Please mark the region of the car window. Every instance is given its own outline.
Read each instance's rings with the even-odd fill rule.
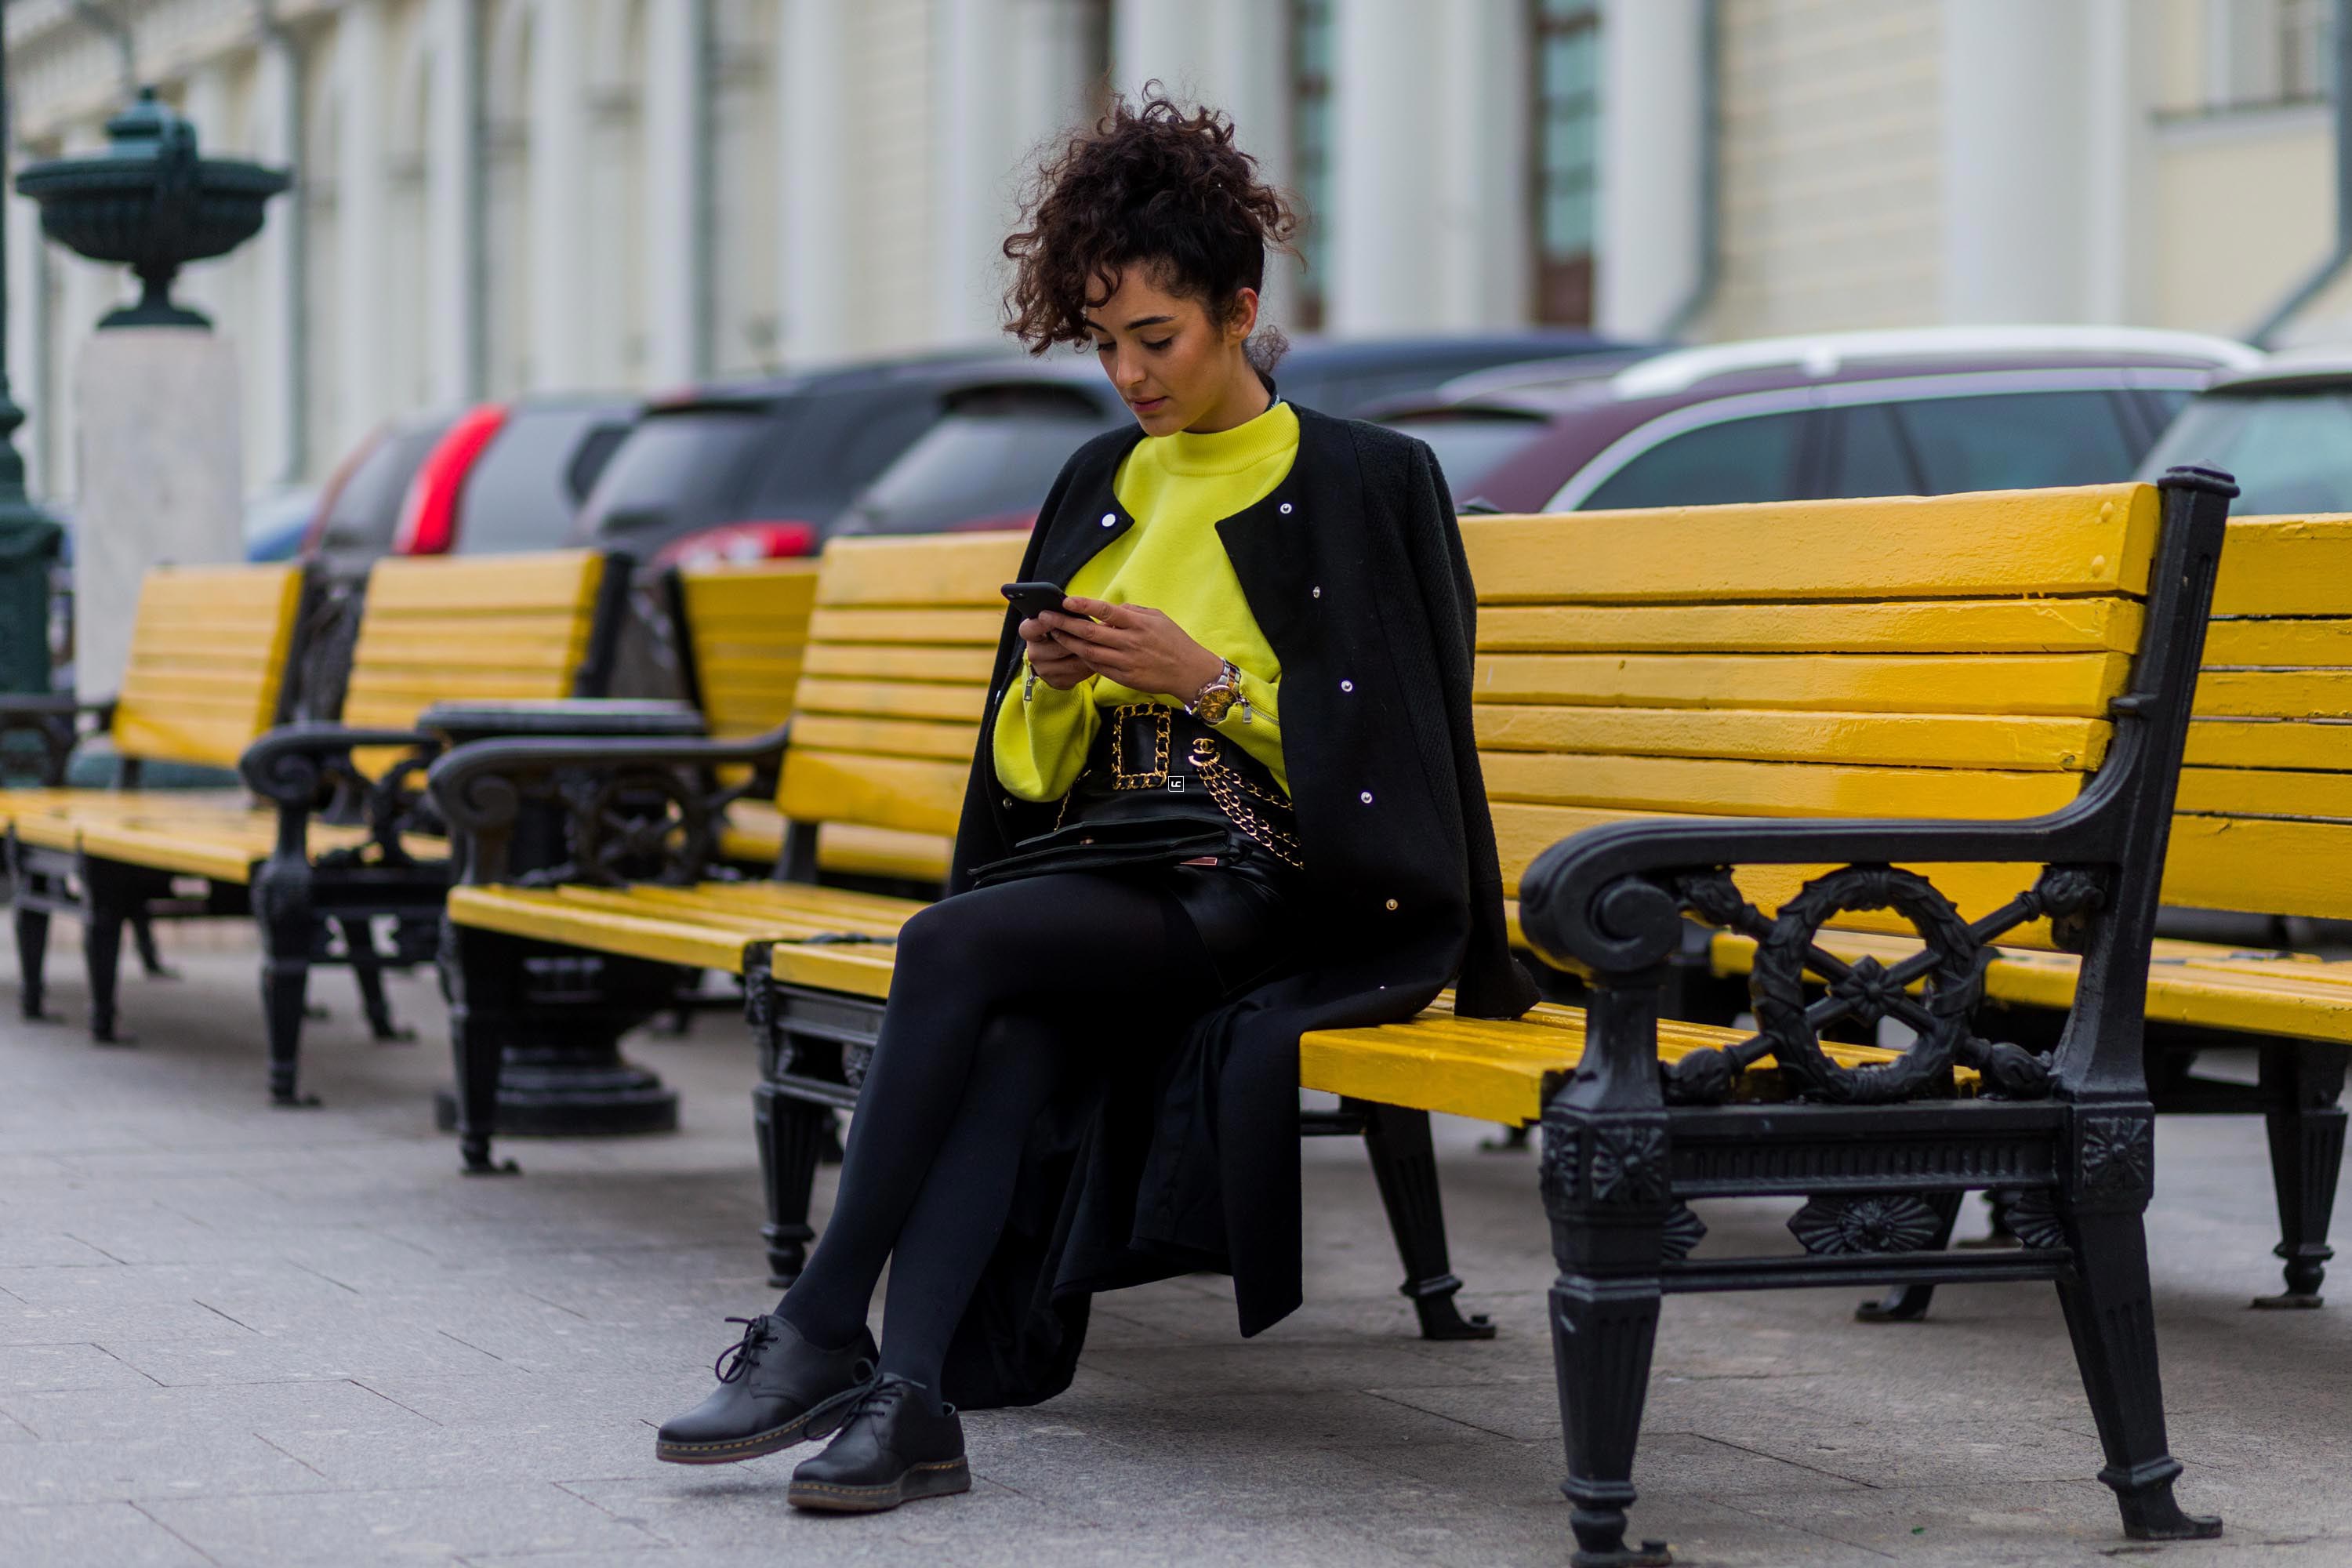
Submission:
[[[1541,435],[1547,426],[1540,416],[1468,410],[1403,416],[1385,422],[1392,428],[1423,440],[1433,448],[1452,495],[1458,503],[1475,495],[1479,481]]]
[[[391,431],[375,442],[332,498],[331,510],[320,534],[320,548],[326,552],[378,554],[389,552],[408,485],[425,458],[447,428],[447,421],[437,421]]]
[[[1924,493],[2074,486],[2120,481],[2131,476],[2137,454],[2111,395],[2105,390],[1982,395],[1889,404],[1920,464]]]
[[[560,548],[571,538],[577,503],[567,481],[573,456],[584,436],[606,417],[605,411],[590,408],[524,408],[512,413],[468,470],[461,490],[455,549],[457,553],[501,553]]]
[[[1828,498],[1854,498],[1918,494],[1920,484],[1905,436],[1891,410],[1885,405],[1865,405],[1841,409],[1836,417],[1835,445],[1823,493]]]
[[[828,522],[941,416],[940,396],[929,389],[883,388],[870,391],[813,394],[793,400],[787,417],[764,445],[745,492],[737,499],[736,509],[745,518]]]
[[[582,514],[582,531],[598,540],[615,540],[668,529],[679,521],[704,523],[729,521],[717,515],[769,431],[764,413],[753,408],[707,406],[653,413],[639,422],[613,455]]]
[[[1011,527],[1029,524],[1057,474],[1077,446],[1109,426],[1108,419],[1080,399],[1019,397],[973,399],[947,415],[906,449],[852,505],[840,528],[843,532],[902,534],[936,531],[995,521]]]
[[[2231,511],[2252,516],[2352,510],[2352,391],[2306,391],[2252,395],[2212,395],[2197,398],[2158,442],[2141,467],[2141,477],[2153,477],[2178,464],[2209,464],[2232,474],[2242,489]]]
[[[1802,492],[1800,468],[1810,412],[1795,411],[1727,420],[1673,437],[1634,458],[1580,502],[1578,510],[1591,510],[1744,503],[1797,499]]]

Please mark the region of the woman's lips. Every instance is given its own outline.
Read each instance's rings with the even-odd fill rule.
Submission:
[[[1149,414],[1156,411],[1166,405],[1168,399],[1165,395],[1145,399],[1129,399],[1129,406],[1139,414]]]

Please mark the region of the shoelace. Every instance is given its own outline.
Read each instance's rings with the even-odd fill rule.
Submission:
[[[714,1363],[714,1371],[720,1384],[730,1384],[742,1378],[756,1365],[760,1352],[775,1337],[769,1315],[761,1315],[751,1318],[727,1318],[725,1321],[744,1325],[744,1331],[738,1342],[721,1352]]]
[[[876,1375],[862,1359],[856,1365],[859,1375],[872,1377],[845,1422],[845,1426],[870,1413],[879,1415],[886,1414],[891,1403],[904,1396],[907,1392],[922,1387],[900,1377],[881,1378]],[[940,1407],[943,1414],[952,1415],[956,1414],[956,1406],[942,1402]]]

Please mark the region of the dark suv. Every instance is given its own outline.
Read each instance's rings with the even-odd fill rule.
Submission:
[[[1426,405],[1387,408],[1384,421],[1431,441],[1457,497],[1516,512],[1695,505],[2072,485],[2127,479],[2174,414],[2218,372],[2258,363],[2258,352],[2224,339],[2129,328],[1928,328],[1728,343],[1663,353],[1597,378],[1576,362],[1460,378]]]

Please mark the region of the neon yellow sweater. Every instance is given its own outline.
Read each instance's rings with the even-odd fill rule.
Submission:
[[[1276,402],[1263,415],[1234,429],[1205,435],[1184,432],[1140,440],[1121,465],[1113,492],[1136,523],[1076,572],[1067,592],[1116,604],[1138,604],[1163,611],[1200,644],[1239,668],[1250,718],[1238,704],[1218,730],[1269,768],[1286,791],[1277,707],[1280,664],[1255,620],[1215,525],[1263,500],[1287,476],[1298,446],[1298,421],[1289,405]],[[1039,680],[1025,701],[1017,681],[999,707],[992,740],[998,780],[1009,794],[1035,803],[1059,799],[1076,784],[1100,725],[1100,710],[1186,694],[1140,693],[1096,675],[1062,692]]]

